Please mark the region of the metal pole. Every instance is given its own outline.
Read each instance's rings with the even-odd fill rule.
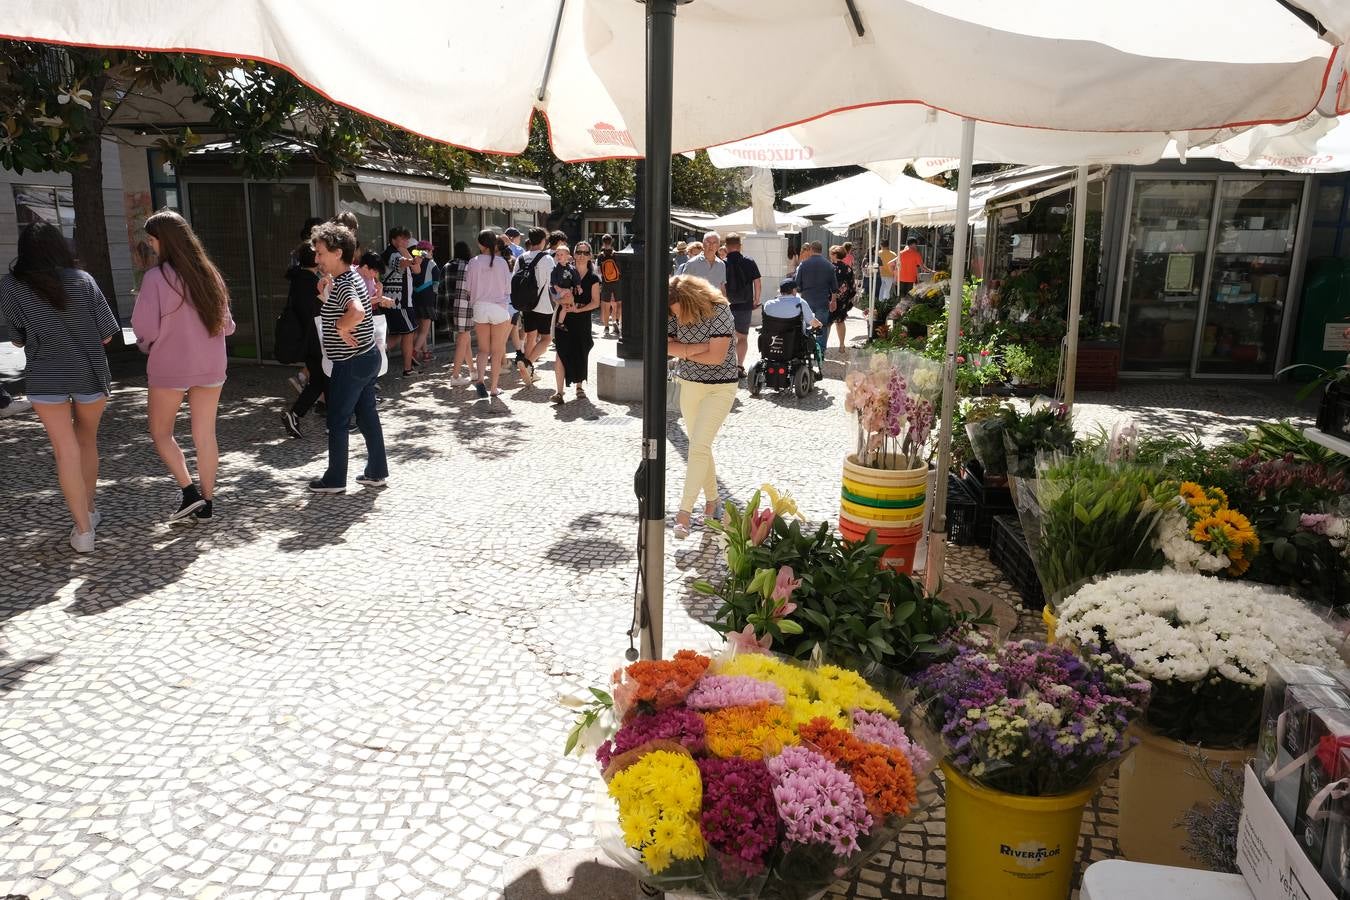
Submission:
[[[673,92],[673,39],[677,0],[646,0],[646,101],[644,210],[645,214],[643,356],[643,428],[642,459],[639,472],[642,549],[640,561],[643,614],[640,619],[640,652],[643,659],[659,659],[662,654],[665,497],[667,342],[669,260],[668,256],[671,183],[671,131]]]
[[[959,344],[969,229],[970,187],[974,149],[975,121],[966,117],[962,122],[962,137],[954,243],[948,300],[948,320],[941,416],[938,440],[937,475],[931,512],[927,562],[925,570],[925,587],[930,593],[937,592],[943,571],[946,524],[945,506],[951,455],[951,433],[956,404],[956,360]]]
[[[1074,199],[1074,223],[1069,306],[1066,329],[1065,368],[1063,384],[1063,403],[1071,408],[1074,400],[1076,365],[1079,332],[1078,323],[1081,311],[1082,285],[1084,264],[1088,179],[1088,166],[1078,166]]]

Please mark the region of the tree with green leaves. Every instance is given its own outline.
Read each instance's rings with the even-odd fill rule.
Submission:
[[[70,172],[72,181],[77,253],[116,308],[103,198],[102,140],[123,138],[127,129],[138,128],[159,134],[158,147],[176,164],[203,141],[201,131],[234,143],[233,164],[243,175],[260,178],[278,177],[298,154],[306,155],[328,171],[338,172],[373,156],[420,164],[426,172],[462,188],[472,170],[482,166],[482,157],[419,137],[329,101],[286,72],[257,62],[204,56],[56,46],[34,42],[0,41],[0,164],[16,171]],[[179,121],[156,122],[125,114],[128,109],[153,108],[167,93],[190,96],[193,103],[209,112],[210,120],[197,130]]]

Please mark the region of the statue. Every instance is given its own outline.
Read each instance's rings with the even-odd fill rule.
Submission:
[[[751,199],[752,221],[757,232],[776,233],[777,227],[774,207],[774,187],[771,169],[756,167],[751,169],[747,181]]]

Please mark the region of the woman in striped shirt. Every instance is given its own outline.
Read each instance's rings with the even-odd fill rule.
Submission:
[[[35,223],[24,229],[17,243],[18,256],[9,274],[0,279],[0,308],[16,346],[26,348],[25,388],[53,447],[59,483],[75,524],[69,538],[72,549],[86,554],[94,549],[95,529],[101,517],[94,502],[99,466],[97,431],[110,389],[110,371],[103,347],[119,328],[102,292],[89,274],[77,268],[66,240],[58,228],[48,223]]]
[[[310,490],[319,493],[345,493],[348,463],[348,421],[354,413],[366,445],[368,458],[364,472],[355,481],[365,486],[382,487],[387,483],[388,469],[381,424],[377,412],[375,388],[382,360],[374,339],[373,310],[363,281],[352,268],[357,247],[354,233],[344,227],[330,223],[316,227],[312,240],[321,277],[319,287],[324,364],[331,364],[327,401],[329,460],[325,475],[310,482]]]

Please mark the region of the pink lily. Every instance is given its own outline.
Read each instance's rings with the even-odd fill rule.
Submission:
[[[801,584],[801,579],[794,578],[794,570],[789,566],[781,566],[771,595],[774,600],[788,601],[791,595]]]
[[[774,511],[770,508],[757,510],[752,517],[749,536],[751,545],[758,546],[766,539],[771,530],[774,519]]]
[[[733,646],[737,652],[760,653],[766,653],[772,644],[772,634],[767,634],[762,638],[756,637],[753,625],[748,625],[739,632],[729,632],[726,636],[727,642]]]

